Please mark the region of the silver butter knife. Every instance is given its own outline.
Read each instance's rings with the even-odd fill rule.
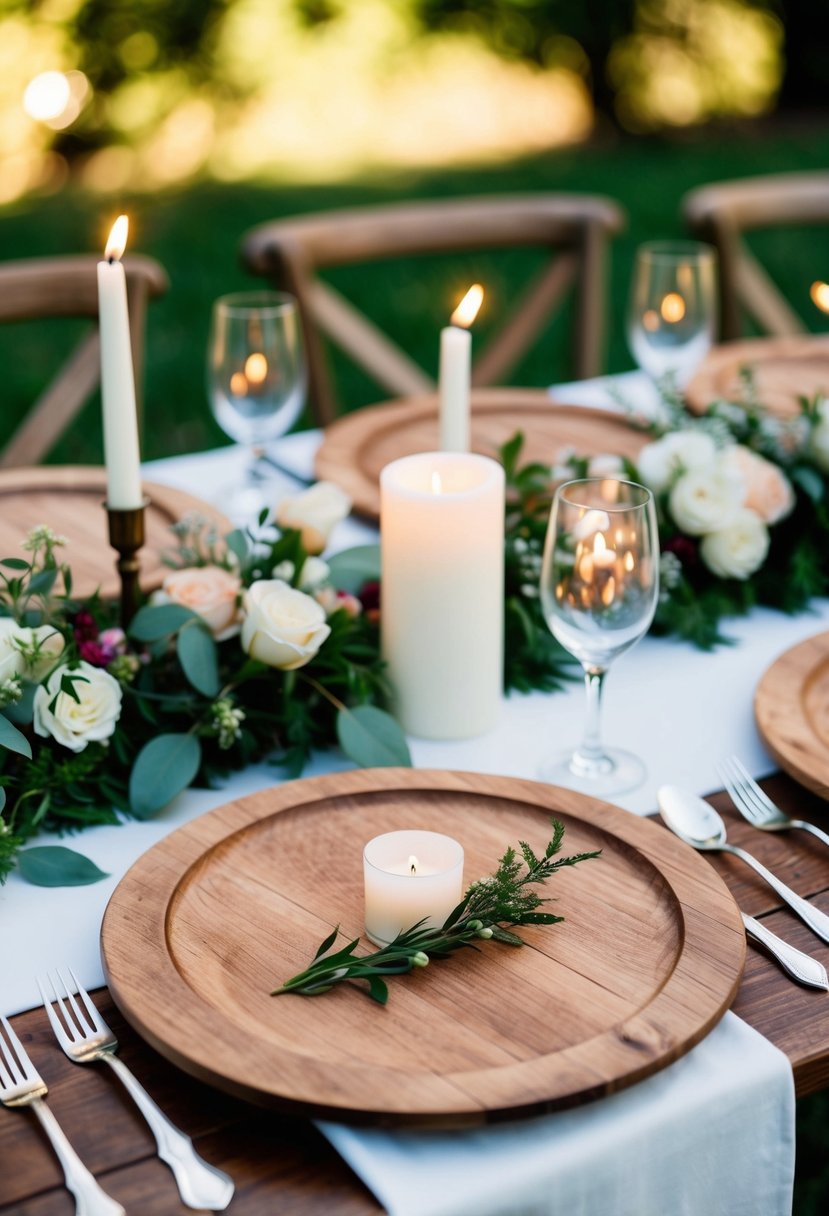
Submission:
[[[829,980],[826,969],[820,961],[794,947],[779,937],[760,922],[742,912],[742,918],[747,934],[765,946],[768,951],[774,956],[786,972],[799,982],[807,986],[829,991]]]

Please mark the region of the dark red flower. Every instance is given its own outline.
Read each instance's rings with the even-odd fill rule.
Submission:
[[[699,563],[698,545],[696,541],[684,535],[678,535],[665,542],[663,552],[672,552],[678,559],[683,567],[693,567]]]
[[[75,615],[73,623],[74,636],[76,641],[79,645],[85,642],[97,639],[99,631],[97,624],[92,614],[85,610],[81,610]]]

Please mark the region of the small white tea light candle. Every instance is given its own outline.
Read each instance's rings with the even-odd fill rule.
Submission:
[[[501,706],[503,653],[504,469],[491,458],[469,453],[423,453],[393,461],[381,471],[381,556],[383,599],[381,618],[381,645],[394,695],[395,711],[404,730],[413,735],[433,739],[463,739],[481,735],[496,725]]]
[[[470,407],[471,339],[469,328],[477,315],[483,298],[483,288],[475,283],[468,291],[452,314],[449,326],[440,331],[439,394],[440,448],[444,451],[466,452],[470,448]]]
[[[463,897],[463,848],[457,841],[443,834],[419,830],[401,830],[377,836],[367,843],[364,849],[365,927],[367,937],[378,946],[387,945],[403,931],[425,919],[428,927],[439,928]]]
[[[107,479],[107,508],[129,510],[141,507],[144,499],[141,483],[137,417],[125,273],[120,259],[127,243],[128,219],[123,214],[115,221],[106,246],[104,261],[97,263],[101,360],[101,385],[105,463]]]

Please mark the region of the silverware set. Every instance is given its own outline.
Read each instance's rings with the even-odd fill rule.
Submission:
[[[662,818],[675,834],[697,850],[726,852],[739,858],[752,867],[823,941],[829,943],[829,917],[793,891],[747,851],[728,842],[725,824],[717,812],[704,799],[673,786],[662,786],[658,792],[657,799]],[[829,845],[829,836],[814,825],[802,820],[791,818],[773,803],[736,757],[730,757],[717,768],[735,807],[747,821],[760,830],[775,831],[803,828]],[[790,976],[805,985],[829,991],[829,981],[825,967],[819,961],[790,945],[759,922],[743,914],[743,921],[748,935],[765,946]]]
[[[183,1204],[194,1209],[219,1211],[226,1209],[234,1193],[234,1183],[225,1173],[204,1161],[195,1151],[191,1139],[172,1124],[117,1055],[118,1041],[70,969],[71,985],[60,971],[48,977],[52,996],[48,996],[42,981],[37,981],[49,1020],[61,1049],[74,1064],[87,1064],[102,1061],[112,1068],[142,1114],[156,1139],[158,1156],[172,1169]],[[77,1216],[124,1216],[125,1208],[105,1193],[78,1157],[46,1102],[47,1088],[7,1019],[0,1015],[0,1103],[8,1107],[30,1106],[42,1125],[62,1165],[67,1187],[75,1195]]]

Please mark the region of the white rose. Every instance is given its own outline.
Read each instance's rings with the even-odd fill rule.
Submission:
[[[19,626],[12,618],[0,618],[0,683],[17,674],[37,683],[53,667],[65,646],[63,635],[51,626],[44,625],[33,628]]]
[[[300,531],[303,546],[308,554],[320,554],[324,549],[333,527],[348,515],[351,505],[349,497],[338,487],[332,483],[323,481],[316,484],[298,495],[286,498],[280,504],[276,514],[276,523],[283,528]]]
[[[307,590],[311,591],[317,588],[328,579],[330,571],[328,564],[320,558],[315,556],[309,556],[303,564],[299,579],[299,586],[301,590]]]
[[[83,751],[89,742],[106,740],[113,734],[121,712],[122,692],[119,682],[103,669],[81,661],[75,668],[58,667],[35,692],[33,724],[35,733],[43,737],[52,737],[63,746],[75,752]],[[60,690],[61,678],[66,675],[77,675],[84,678],[72,681],[78,700]]]
[[[657,493],[663,492],[677,473],[690,471],[711,466],[716,458],[716,447],[711,436],[704,432],[693,430],[681,430],[664,435],[658,440],[645,446],[640,452],[637,461],[638,472],[642,481]]]
[[[711,532],[702,539],[699,552],[705,564],[713,573],[722,578],[746,579],[762,566],[769,549],[769,532],[765,524],[753,510],[742,507],[728,526]]]
[[[245,615],[240,638],[243,650],[253,658],[270,666],[283,670],[291,670],[302,666],[313,658],[330,633],[323,608],[310,596],[289,586],[280,580],[261,580],[250,587],[245,596]]]
[[[241,584],[239,577],[217,566],[182,568],[165,576],[160,595],[153,602],[171,602],[187,608],[199,615],[217,640],[223,640],[237,634],[240,627],[238,606]]]
[[[809,444],[810,453],[815,462],[822,471],[829,473],[829,399],[824,398],[818,404],[819,420],[812,431]]]
[[[16,621],[8,617],[0,618],[0,682],[4,682],[14,676],[22,675],[24,667],[24,658],[17,643],[20,631]]]
[[[618,478],[624,475],[625,470],[624,461],[620,456],[611,454],[597,454],[588,460],[586,477],[593,478]]]
[[[743,479],[727,468],[716,465],[713,469],[696,469],[681,475],[671,491],[669,501],[670,512],[678,527],[688,535],[696,536],[729,526],[743,504],[745,489]]]

